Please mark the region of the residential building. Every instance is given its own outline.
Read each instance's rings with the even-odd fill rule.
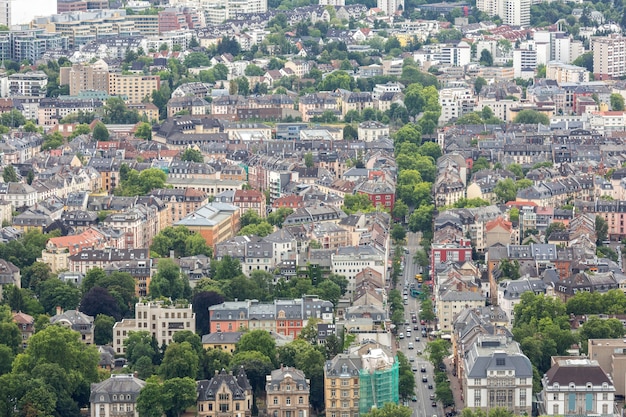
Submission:
[[[527,79],[533,77],[537,66],[537,51],[532,49],[515,49],[513,52],[513,62],[514,74],[515,78],[522,78]]]
[[[457,87],[453,88],[445,88],[440,91],[439,98],[439,102],[441,106],[441,115],[439,121],[441,125],[449,123],[449,122],[473,111],[474,111],[475,101],[471,89],[467,87]]]
[[[184,218],[208,203],[208,195],[203,191],[192,188],[182,189],[166,188],[152,190],[151,195],[160,199],[166,203],[168,215],[167,224],[169,227]]]
[[[197,381],[197,415],[200,417],[250,417],[251,415],[253,397],[252,388],[242,366],[241,368],[233,372],[227,373],[224,369],[220,372],[216,371],[212,379]]]
[[[542,378],[543,415],[556,416],[572,416],[619,415],[615,409],[615,399],[616,389],[611,378],[600,366],[597,361],[584,358],[553,358],[553,365]]]
[[[370,179],[359,184],[354,190],[358,193],[367,195],[373,206],[383,208],[392,212],[395,204],[395,188],[394,184],[380,177],[376,177],[375,179]]]
[[[120,96],[125,98],[128,103],[142,103],[146,97],[150,97],[153,91],[158,90],[160,86],[160,77],[157,75],[123,75],[120,73],[109,73],[109,87],[108,94],[112,96]]]
[[[346,296],[350,297],[355,289],[356,283],[356,278],[359,273],[368,267],[384,276],[386,271],[385,264],[385,257],[384,253],[371,246],[359,246],[357,247],[352,246],[337,248],[336,253],[331,253],[331,269],[333,273],[344,276],[348,281]]]
[[[509,318],[512,325],[514,318],[514,309],[516,305],[520,303],[522,295],[527,292],[532,292],[536,295],[546,293],[547,287],[545,283],[539,278],[533,279],[527,278],[523,278],[518,280],[504,280],[498,283],[497,298],[497,304]]]
[[[522,353],[518,343],[503,335],[482,335],[476,340],[464,359],[464,368],[466,372],[462,382],[463,390],[463,396],[466,400],[466,408],[474,411],[481,410],[488,413],[492,409],[502,407],[518,415],[531,415],[533,394],[532,393],[533,368],[528,358]]]
[[[477,0],[476,7],[490,16],[500,16],[502,19],[502,24],[512,26],[522,26],[527,27],[530,23],[530,12],[531,0]]]
[[[144,300],[135,304],[135,319],[124,319],[120,322],[115,323],[113,330],[113,347],[116,354],[124,354],[125,350],[124,341],[128,338],[130,331],[147,331],[156,339],[159,346],[166,345],[172,342],[173,336],[176,332],[183,331],[190,331],[194,333],[196,329],[195,316],[191,304],[166,303],[162,301],[150,301]]]
[[[218,332],[206,334],[202,336],[202,345],[204,349],[216,349],[233,354],[239,341],[244,333],[242,332]]]
[[[106,417],[113,416],[138,417],[137,404],[137,400],[141,391],[146,385],[145,381],[137,378],[132,374],[112,374],[109,378],[99,383],[91,384],[90,403],[91,417]]]
[[[21,276],[20,269],[15,265],[11,262],[0,258],[0,298],[2,295],[4,286],[11,285],[21,289]]]
[[[379,9],[388,16],[392,16],[403,13],[405,5],[404,4],[404,0],[377,0],[377,8]]]
[[[94,228],[89,228],[79,234],[52,238],[46,243],[46,248],[42,250],[42,254],[39,261],[47,264],[50,268],[52,273],[56,273],[63,270],[69,270],[69,257],[77,254],[86,249],[104,249],[107,244],[107,240],[103,234],[98,230]]]
[[[268,5],[267,0],[220,0],[207,4],[203,4],[203,11],[206,24],[221,24],[224,20],[237,18],[244,14],[261,14],[267,12]]]
[[[76,310],[70,310],[63,312],[60,307],[57,307],[57,314],[50,318],[50,323],[67,327],[80,333],[82,342],[89,345],[94,343],[94,318]]]
[[[37,121],[40,126],[54,126],[59,124],[60,120],[69,115],[81,112],[88,113],[94,112],[102,108],[104,104],[102,100],[88,99],[71,99],[45,98],[40,101],[37,113]]]
[[[549,62],[546,66],[546,79],[556,80],[559,85],[563,83],[584,83],[589,82],[589,72],[586,68],[568,64],[565,64],[561,62]]]
[[[17,325],[20,331],[22,340],[21,345],[22,349],[26,349],[28,344],[28,340],[34,333],[34,318],[28,314],[21,312],[12,313],[12,319]]]
[[[359,124],[357,132],[358,132],[358,140],[365,142],[372,142],[377,141],[383,139],[389,138],[389,126],[376,121],[367,121]]]
[[[465,308],[478,308],[485,305],[486,299],[481,293],[469,291],[458,291],[454,288],[447,288],[442,285],[440,288],[440,292],[436,294],[436,302],[437,306],[436,313],[440,331],[448,332],[452,331],[455,317]]]
[[[108,64],[102,60],[99,60],[94,63],[88,65],[80,63],[76,63],[69,67],[61,67],[60,72],[60,85],[69,85],[70,96],[76,96],[83,91],[96,91],[109,92],[109,69]]]
[[[0,0],[0,24],[10,28],[15,25],[25,25],[30,24],[33,19],[37,16],[51,15],[57,13],[57,0],[35,0],[27,2],[20,0]]]
[[[593,53],[593,71],[595,80],[603,80],[621,77],[626,74],[626,56],[623,52],[626,48],[626,38],[619,34],[608,34],[610,35],[599,37],[591,37],[591,49]]]
[[[266,376],[266,384],[265,388],[267,413],[269,417],[309,417],[309,404],[310,382],[306,377],[303,372],[294,368],[280,366],[282,368],[271,371],[271,374]]]
[[[235,190],[232,204],[240,209],[242,216],[245,212],[250,210],[254,212],[262,218],[265,218],[267,214],[265,195],[257,190]]]
[[[240,225],[240,211],[238,207],[233,205],[213,202],[205,205],[174,224],[177,226],[184,226],[188,228],[192,231],[200,234],[210,246],[214,247],[218,243],[232,237],[238,232]]]
[[[609,375],[613,382],[615,390],[614,395],[622,397],[626,394],[626,379],[623,377],[626,372],[626,340],[621,338],[617,339],[588,339],[588,358],[593,361],[598,363],[604,372]]]
[[[25,73],[16,73],[9,76],[9,92],[10,96],[41,97],[41,98],[46,97],[48,78],[47,74],[42,71],[32,71]]]

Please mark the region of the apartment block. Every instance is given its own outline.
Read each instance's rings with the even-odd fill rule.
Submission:
[[[546,79],[551,79],[556,81],[560,84],[565,83],[580,83],[589,82],[589,73],[586,68],[559,62],[549,62],[546,67]]]
[[[590,360],[596,361],[606,374],[612,377],[615,389],[615,395],[623,397],[626,395],[626,378],[623,376],[626,375],[626,339],[588,339],[588,356]]]
[[[26,73],[17,73],[9,76],[9,92],[11,96],[40,97],[45,97],[47,92],[46,88],[48,81],[48,76],[42,71],[34,71]]]
[[[612,34],[607,36],[591,38],[591,47],[593,54],[593,71],[595,80],[603,80],[621,77],[626,74],[626,37],[616,34]]]
[[[531,0],[477,0],[476,7],[490,16],[500,16],[503,24],[513,26],[529,26],[530,22],[530,12]]]
[[[146,331],[155,337],[159,346],[171,343],[175,333],[181,331],[190,331],[195,333],[195,314],[192,310],[192,304],[167,303],[163,301],[141,301],[135,304],[135,319],[125,319],[115,324],[113,328],[113,347],[116,354],[124,354],[125,350],[124,341],[128,338],[130,331]]]
[[[452,120],[474,111],[475,101],[471,89],[467,87],[465,88],[460,87],[458,88],[448,88],[440,90],[439,101],[442,109],[439,124],[446,124]]]
[[[69,85],[69,92],[70,96],[76,96],[83,91],[88,90],[93,90],[105,92],[109,92],[109,67],[102,59],[94,63],[86,65],[80,63],[74,64],[70,67],[61,67],[60,72],[60,85]]]
[[[124,75],[117,73],[111,73],[109,76],[109,88],[108,93],[112,96],[119,96],[126,97],[128,103],[141,103],[146,97],[150,97],[153,91],[158,90],[160,86],[160,76],[130,75]]]
[[[203,4],[203,10],[206,24],[220,24],[227,19],[233,19],[243,14],[259,14],[267,12],[268,6],[267,0],[217,0]]]
[[[45,98],[41,100],[37,113],[37,121],[40,126],[54,126],[58,124],[61,119],[69,115],[80,111],[87,112],[93,112],[103,107],[103,102],[99,100],[90,100],[82,99],[64,100],[56,98]]]

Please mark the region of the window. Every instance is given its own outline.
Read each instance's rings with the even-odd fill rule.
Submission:
[[[276,405],[278,404],[278,397],[274,397],[273,400],[273,404]]]
[[[304,402],[303,398],[301,395],[298,399],[298,404],[303,404]]]
[[[559,404],[553,404],[553,413],[551,414],[555,415],[559,415],[560,414],[559,411]]]
[[[286,405],[291,405],[291,401],[290,397],[286,397]]]
[[[591,393],[586,393],[585,396],[585,410],[588,412],[593,410],[593,394]]]
[[[576,401],[576,394],[574,393],[569,393],[568,400],[568,411],[571,412],[575,411]]]

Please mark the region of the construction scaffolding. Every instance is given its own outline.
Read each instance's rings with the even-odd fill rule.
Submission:
[[[370,412],[373,407],[381,408],[386,403],[390,402],[396,404],[399,402],[399,365],[397,359],[389,356],[381,349],[371,349],[367,354],[362,356],[362,368],[359,373],[360,392],[359,403],[359,410],[360,416]]]

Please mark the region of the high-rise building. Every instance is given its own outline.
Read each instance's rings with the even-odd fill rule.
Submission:
[[[613,34],[603,37],[591,37],[591,48],[593,52],[593,71],[595,80],[603,80],[620,77],[626,74],[626,38],[618,34]]]
[[[477,0],[477,8],[490,16],[499,16],[502,20],[502,24],[513,26],[529,26],[530,22],[530,12],[531,0]]]
[[[13,25],[29,24],[36,16],[42,16],[54,14],[57,12],[57,0],[0,0],[0,25],[5,25],[10,27]]]
[[[202,4],[202,10],[206,24],[219,24],[228,19],[233,19],[242,14],[254,14],[265,13],[267,10],[267,0],[215,0],[210,2],[206,2]]]
[[[399,12],[404,12],[404,0],[377,0],[377,7],[383,11],[387,15],[394,15]]]
[[[70,96],[76,96],[81,92],[87,90],[91,90],[109,92],[108,82],[109,78],[109,70],[108,65],[101,60],[91,65],[75,64],[70,67],[62,67],[60,77],[61,85],[69,85],[69,90]]]

